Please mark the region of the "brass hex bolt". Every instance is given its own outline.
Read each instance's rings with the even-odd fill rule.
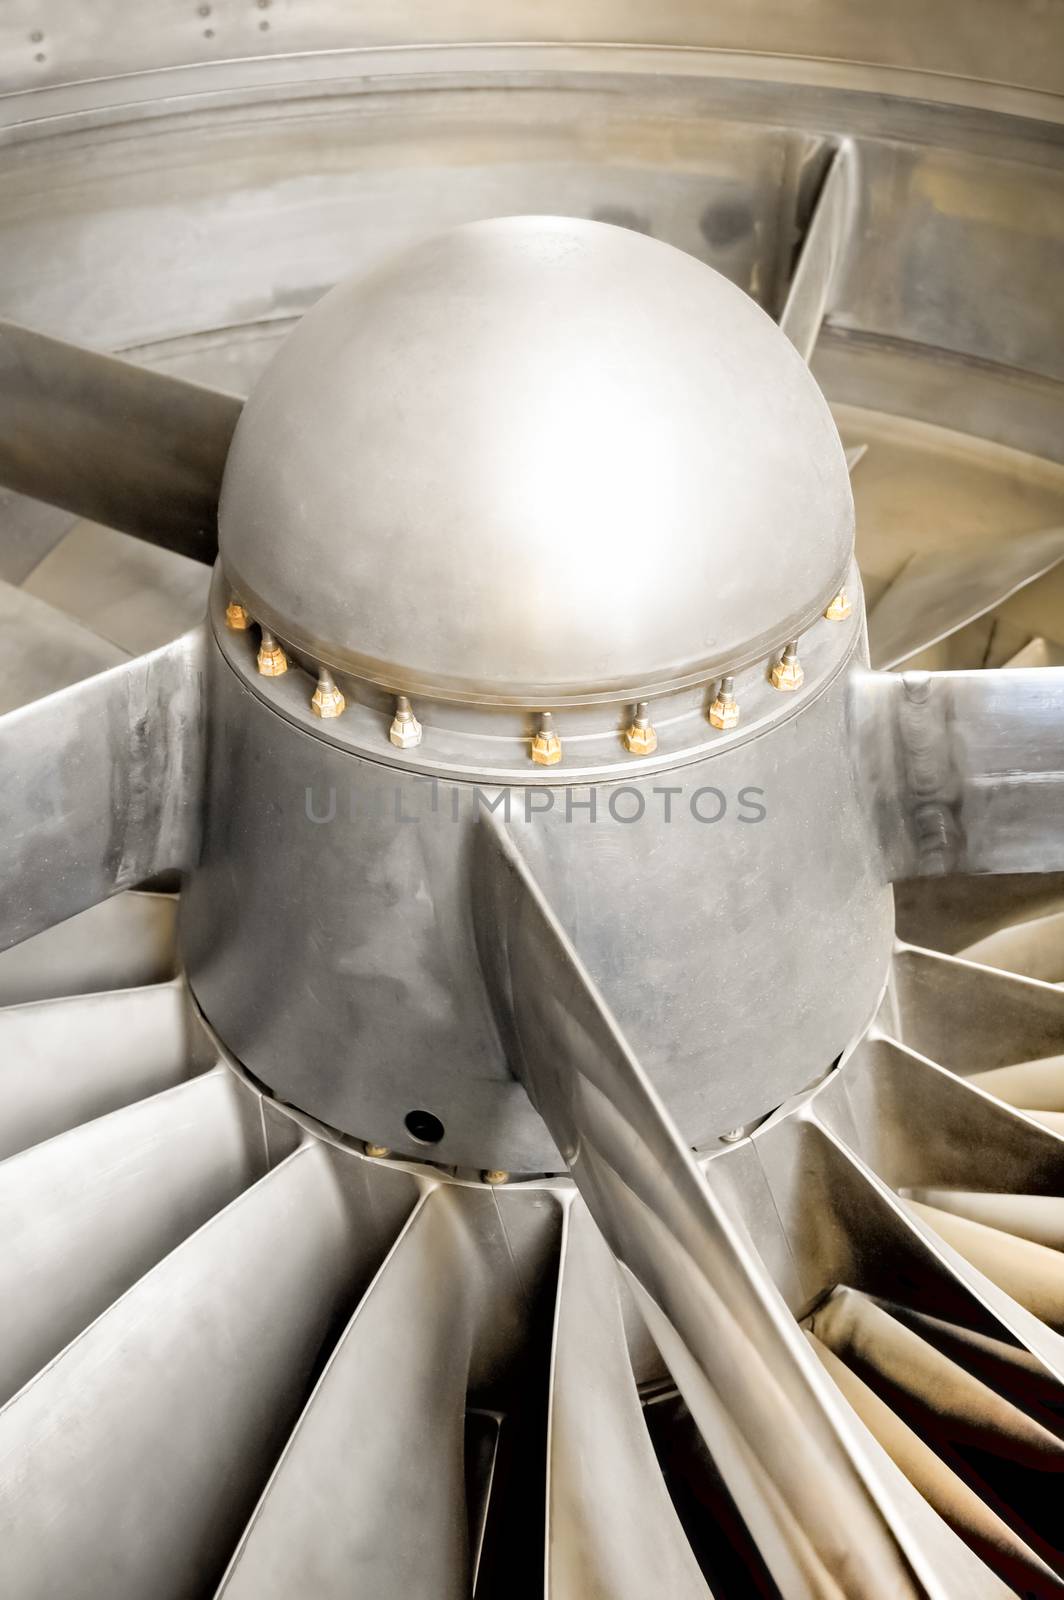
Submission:
[[[310,702],[313,713],[324,720],[339,717],[345,709],[346,705],[345,697],[339,689],[328,669],[322,667],[319,672],[318,682]]]
[[[773,665],[770,676],[773,687],[781,691],[794,691],[800,688],[804,681],[804,672],[798,659],[797,650],[797,641],[792,641],[787,643],[780,659]]]
[[[852,606],[846,594],[846,590],[841,588],[825,610],[824,615],[827,620],[838,621],[847,619],[852,614]]]
[[[487,1184],[495,1186],[507,1184],[510,1179],[510,1173],[502,1169],[488,1169],[481,1173],[482,1181]]]
[[[647,702],[636,703],[633,720],[625,731],[623,738],[624,746],[629,753],[641,756],[649,756],[656,751],[658,742],[656,732],[649,720]]]
[[[288,661],[284,650],[270,630],[263,628],[261,632],[261,639],[257,659],[258,672],[263,676],[278,677],[285,674],[288,669]]]
[[[553,728],[552,713],[546,712],[541,715],[539,729],[534,736],[531,743],[531,758],[534,764],[546,766],[556,765],[562,758],[561,742]]]
[[[226,624],[229,629],[235,631],[245,631],[251,626],[251,618],[245,606],[234,597],[230,599],[226,609],[225,618]]]
[[[391,1154],[390,1148],[382,1145],[366,1142],[364,1145],[364,1152],[366,1156],[376,1159],[383,1159],[388,1158]]]
[[[397,695],[395,713],[389,729],[389,738],[391,743],[398,748],[405,749],[413,748],[419,745],[422,739],[422,729],[413,712],[409,698],[404,695]]]
[[[734,677],[726,676],[721,679],[717,694],[709,709],[709,721],[713,727],[722,730],[734,729],[739,723],[740,714],[734,691]]]

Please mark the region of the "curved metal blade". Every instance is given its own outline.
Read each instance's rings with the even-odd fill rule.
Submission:
[[[818,195],[791,280],[779,325],[806,361],[810,358],[826,312],[830,309],[832,294],[838,280],[840,262],[849,231],[853,204],[853,152],[848,143],[842,143],[834,154]]]
[[[460,1196],[437,1189],[424,1196],[350,1321],[259,1503],[217,1594],[229,1600],[280,1600],[302,1591],[327,1600],[343,1600],[355,1586],[363,1592],[401,1596],[406,1600],[465,1600],[471,1588],[463,1461],[464,1418],[474,1324],[482,1304],[477,1262],[460,1215]]]
[[[643,1600],[651,1594],[669,1595],[670,1600],[708,1600],[709,1594],[665,1486],[641,1408],[626,1343],[616,1266],[582,1203],[568,1207],[559,1270],[551,1380],[548,1477],[547,1600]]]
[[[960,550],[912,556],[872,610],[868,621],[871,662],[875,668],[888,669],[899,665],[981,617],[1064,560],[1064,528],[1057,527],[1014,538],[969,546]]]
[[[1,1405],[139,1277],[259,1176],[264,1164],[245,1121],[243,1092],[227,1069],[220,1066],[208,1074],[73,1129],[0,1164],[0,1302],[6,1306],[0,1358],[0,1401]]]
[[[1059,1250],[968,1218],[955,1211],[946,1211],[911,1199],[907,1204],[949,1244],[1013,1299],[1050,1328],[1058,1332],[1064,1331],[1064,1259]]]
[[[115,894],[190,861],[196,846],[203,753],[204,630],[200,628],[149,654],[0,717],[0,877],[5,891],[0,907],[0,950]]]
[[[1058,1251],[1064,1250],[1064,1197],[1053,1195],[963,1190],[954,1188],[910,1187],[901,1191],[903,1196],[941,1212],[949,1212],[1008,1234],[1012,1234]]]
[[[839,1287],[821,1302],[808,1319],[807,1328],[865,1381],[873,1381],[881,1394],[908,1399],[911,1414],[932,1418],[935,1430],[958,1442],[977,1445],[1017,1463],[1042,1465],[1058,1473],[1064,1463],[1064,1443],[1046,1426],[920,1336],[916,1330],[894,1316],[890,1308],[849,1287]]]
[[[0,581],[0,716],[31,702],[122,663],[129,655],[124,649],[89,629],[60,609],[21,588]]]
[[[243,405],[241,399],[68,343],[9,322],[0,322],[0,484],[209,564],[217,555],[217,503],[229,444]]]
[[[135,1101],[172,1087],[194,1074],[195,1065],[188,1004],[177,979],[167,983],[0,1008],[0,1100],[5,1108],[0,1128],[0,1160]]]
[[[1008,925],[958,951],[962,959],[1051,983],[1064,982],[1064,912],[1022,920]]]
[[[0,952],[0,1006],[12,1006],[47,1000],[56,1000],[170,982],[178,970],[176,935],[177,899],[173,893],[133,889],[115,895]]]
[[[875,1497],[876,1469],[749,1243],[709,1187],[594,986],[501,821],[492,814],[480,826],[479,934],[482,956],[501,1011],[510,1017],[517,1069],[550,1129],[596,1222],[622,1268],[657,1344],[775,1578],[789,1596],[817,1596],[858,1591],[868,1596],[937,1592],[933,1576],[914,1577],[914,1551],[900,1547]]]
[[[348,1165],[343,1177],[323,1146],[306,1143],[184,1242],[122,1296],[0,1411],[0,1589],[6,1595],[63,1595],[65,1600],[181,1600],[212,1593],[302,1405],[337,1318],[349,1314],[352,1297],[384,1254],[396,1213],[406,1216],[415,1195],[405,1176],[366,1193],[360,1174]]]
[[[1044,1561],[908,1426],[834,1351],[813,1333],[808,1338],[822,1363],[861,1420],[924,1499],[990,1567],[1002,1573],[1024,1593],[1033,1596],[1058,1595],[1064,1586]],[[983,1595],[1013,1593],[992,1583],[985,1574],[977,1578],[969,1571],[963,1579],[965,1593]]]

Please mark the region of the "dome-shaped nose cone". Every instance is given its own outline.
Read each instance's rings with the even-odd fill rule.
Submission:
[[[399,690],[538,706],[648,692],[754,660],[810,622],[840,585],[852,550],[853,509],[843,451],[829,410],[801,358],[752,300],[704,264],[668,245],[613,226],[564,218],[523,217],[467,225],[418,246],[377,272],[334,289],[299,325],[258,384],[238,425],[225,477],[220,516],[222,560],[237,592],[284,640],[330,664]]]

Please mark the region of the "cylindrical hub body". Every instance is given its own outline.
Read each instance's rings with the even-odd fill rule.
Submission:
[[[846,689],[861,659],[854,649],[816,693],[752,739],[722,734],[720,750],[646,773],[631,759],[614,778],[575,782],[502,779],[489,773],[479,783],[427,770],[431,728],[418,751],[389,753],[385,713],[355,706],[377,729],[379,758],[321,737],[296,708],[311,697],[314,678],[294,665],[281,680],[254,676],[254,641],[244,633],[211,645],[207,820],[202,860],[182,895],[182,946],[192,991],[207,1020],[233,1055],[277,1096],[343,1132],[453,1165],[539,1172],[564,1165],[507,1060],[478,957],[473,865],[475,834],[488,805],[507,816],[536,876],[635,1051],[693,1146],[762,1115],[821,1075],[871,1017],[885,980],[892,930],[891,896],[855,781],[846,733]],[[431,1150],[410,1134],[407,1117],[429,1111],[445,1132]]]

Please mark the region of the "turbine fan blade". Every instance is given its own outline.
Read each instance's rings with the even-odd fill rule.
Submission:
[[[830,309],[834,287],[838,281],[840,261],[849,231],[853,202],[853,150],[844,142],[835,151],[822,184],[802,244],[778,325],[808,363],[826,312]]]
[[[1032,672],[1021,668],[963,672],[866,674],[855,687],[855,724],[868,808],[877,823],[889,877],[899,879],[959,873],[1046,873],[1064,869],[1064,834],[1059,821],[1064,788],[1061,731],[1064,726],[1064,667]]]
[[[1047,1427],[982,1380],[974,1376],[892,1314],[891,1309],[848,1287],[838,1287],[817,1306],[807,1321],[810,1331],[865,1381],[874,1383],[881,1395],[895,1404],[907,1402],[911,1413],[932,1420],[935,1431],[953,1442],[984,1448],[1018,1464],[1039,1466],[1058,1475],[1064,1465],[1064,1443]]]
[[[0,322],[0,484],[209,564],[217,555],[217,503],[229,444],[243,404],[239,398],[104,355],[7,322]]]
[[[158,650],[0,717],[0,876],[6,888],[0,911],[0,950],[116,893],[190,861],[196,847],[203,748],[204,629],[200,628]]]
[[[920,1494],[957,1533],[992,1567],[999,1569],[1028,1596],[1058,1595],[1064,1587],[1050,1568],[882,1399],[827,1346],[812,1332],[808,1337],[819,1358],[861,1420]]]
[[[1064,1054],[1035,1058],[974,1073],[969,1081],[1010,1105],[1031,1112],[1064,1113]]]
[[[0,1349],[0,1405],[147,1270],[249,1185],[261,1171],[243,1114],[248,1104],[231,1074],[220,1066],[205,1075],[73,1129],[0,1164],[0,1299],[5,1306],[3,1343]]]
[[[13,1006],[41,1000],[53,1000],[169,982],[179,969],[176,942],[177,900],[173,893],[137,890],[119,893],[0,952],[0,1006]]]
[[[905,1045],[957,1076],[974,1080],[985,1089],[1016,1106],[1012,1093],[1002,1093],[996,1069],[1007,1069],[1025,1079],[1016,1063],[1031,1063],[1031,1076],[1045,1080],[1037,1065],[1043,1061],[1053,1076],[1053,1065],[1048,1059],[1058,1050],[1064,1027],[1064,992],[1055,986],[992,968],[982,968],[957,957],[904,946],[897,951],[892,969],[896,1035]]]
[[[21,706],[123,663],[128,653],[55,607],[20,588],[0,581],[0,717]]]
[[[777,1582],[789,1596],[822,1596],[858,1590],[868,1596],[921,1593],[912,1569],[927,1571],[910,1525],[892,1531],[879,1500],[883,1470],[840,1406],[750,1244],[710,1188],[608,1011],[500,819],[492,814],[481,822],[477,925],[482,960],[523,1080],[566,1160],[578,1188],[623,1271],[652,1334]]]
[[[460,1212],[461,1195],[436,1189],[421,1201],[348,1325],[285,1450],[218,1591],[219,1600],[282,1600],[303,1590],[323,1600],[339,1600],[351,1594],[354,1574],[359,1591],[416,1600],[465,1600],[471,1589],[463,1462],[463,1426],[474,1326],[483,1297],[478,1263]]]
[[[1023,920],[1005,926],[967,946],[958,952],[965,960],[1053,983],[1064,981],[1064,912],[1058,912]]]
[[[0,1160],[78,1125],[175,1085],[195,1072],[188,1003],[177,980],[161,984],[0,1008],[0,1094],[5,1108],[0,1129]]]
[[[981,1191],[921,1187],[902,1190],[903,1197],[920,1202],[926,1207],[953,1214],[1059,1251],[1064,1250],[1064,1196],[1006,1192],[1000,1193]]]
[[[869,641],[872,666],[881,669],[893,668],[963,628],[1003,603],[1006,599],[1051,570],[1064,558],[1064,528],[1053,528],[1003,541],[966,547],[962,550],[912,556],[869,614]]]
[[[1012,1298],[1050,1328],[1058,1332],[1064,1331],[1064,1255],[1058,1250],[968,1218],[954,1211],[946,1211],[911,1199],[906,1203],[948,1243]]]
[[[1064,665],[1064,647],[1041,637],[1033,638],[1002,665],[1012,668],[1039,668]]]
[[[352,1298],[385,1252],[382,1237],[411,1208],[413,1185],[403,1177],[366,1193],[363,1174],[349,1167],[342,1174],[323,1145],[304,1144],[182,1243],[112,1305],[0,1411],[0,1591],[10,1595],[63,1595],[65,1600],[145,1600],[182,1600],[212,1593],[284,1441],[296,1421],[338,1318],[349,1315]]]
[[[635,1600],[660,1592],[676,1600],[708,1600],[709,1594],[666,1489],[643,1417],[627,1348],[616,1266],[581,1202],[577,1201],[567,1211],[562,1247],[554,1333],[549,1430],[547,1572],[547,1600],[579,1600],[593,1596]]]

